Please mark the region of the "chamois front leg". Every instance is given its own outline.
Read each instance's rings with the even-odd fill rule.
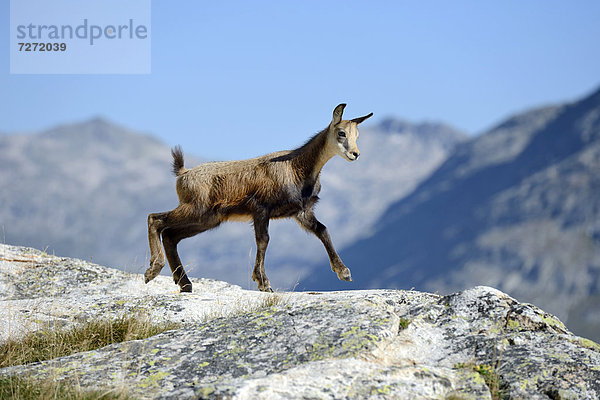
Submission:
[[[273,292],[269,281],[265,272],[264,263],[265,255],[269,240],[268,228],[269,222],[269,216],[267,210],[260,210],[254,214],[253,219],[257,249],[255,264],[252,276],[252,278],[258,285],[258,290],[265,292]]]
[[[302,228],[316,235],[323,244],[327,252],[332,270],[336,273],[339,279],[345,281],[352,281],[350,270],[346,267],[335,250],[329,234],[325,225],[324,225],[316,218],[312,209],[306,209],[297,214],[295,218]]]

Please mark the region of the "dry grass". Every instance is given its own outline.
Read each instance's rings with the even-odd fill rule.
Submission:
[[[69,329],[57,330],[45,330],[31,333],[20,339],[8,340],[0,346],[0,368],[17,365],[26,365],[31,363],[96,349],[112,344],[130,340],[143,339],[165,331],[178,328],[178,324],[167,322],[155,323],[147,316],[142,314],[133,316],[124,316],[115,320],[102,320],[92,321]],[[0,376],[0,399],[41,399],[45,400],[62,399],[84,400],[93,399],[113,399],[124,400],[130,398],[122,391],[109,390],[103,391],[98,390],[92,391],[84,390],[68,384],[57,382],[50,378],[43,381],[13,376]]]
[[[204,315],[200,322],[202,323],[206,323],[219,318],[229,318],[262,311],[268,308],[278,305],[283,305],[287,303],[288,299],[285,294],[277,293],[269,293],[264,295],[264,297],[256,302],[248,302],[240,298],[234,305],[227,305],[220,308],[215,307],[214,309]]]
[[[24,365],[100,348],[114,343],[147,338],[168,330],[180,328],[179,324],[168,322],[157,323],[145,314],[125,316],[117,319],[92,321],[67,329],[53,329],[50,324],[47,329],[31,333],[19,339],[11,339],[0,345],[0,368],[18,365]],[[123,391],[87,391],[66,383],[57,382],[50,378],[44,381],[14,376],[0,376],[0,399],[41,399],[45,400],[66,399],[80,400],[97,399],[110,399],[125,400],[129,398]],[[260,311],[286,302],[284,296],[273,292],[254,304],[239,304],[232,309],[224,310],[206,316],[207,320],[222,317],[227,317]]]
[[[263,300],[257,304],[256,309],[259,310],[265,309],[276,305],[285,304],[286,300],[282,294],[276,293],[269,293],[271,294],[267,294]]]
[[[51,359],[85,351],[94,350],[115,343],[126,341],[146,338],[171,329],[176,329],[180,325],[168,322],[156,323],[144,314],[135,316],[126,316],[113,320],[98,320],[79,325],[70,329],[58,330],[44,330],[31,333],[20,339],[12,339],[7,341],[0,346],[0,368],[16,365],[21,365]]]
[[[11,339],[0,345],[0,368],[26,364],[62,357],[81,352],[97,349],[115,343],[147,338],[168,330],[180,328],[180,324],[169,322],[156,322],[144,313],[132,316],[123,316],[117,319],[95,320],[67,329],[55,329],[50,323],[46,329],[30,333],[19,339]],[[110,399],[125,400],[130,398],[124,391],[106,390],[84,390],[70,383],[54,381],[51,377],[42,381],[28,377],[8,376],[0,376],[0,399],[42,399],[46,400],[63,399],[85,400],[92,399]],[[228,317],[260,311],[286,302],[285,296],[275,293],[266,295],[256,303],[238,305],[206,316],[207,320],[223,317]]]
[[[123,392],[93,390],[95,391],[82,390],[73,386],[49,380],[41,382],[35,380],[11,376],[9,377],[0,377],[0,398],[8,400],[61,400],[65,399],[70,400],[127,400],[131,398]]]

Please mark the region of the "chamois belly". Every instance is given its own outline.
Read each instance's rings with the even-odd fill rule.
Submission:
[[[296,215],[301,211],[302,207],[297,204],[290,204],[292,203],[279,207],[271,211],[271,219],[275,219],[288,218],[292,217]]]
[[[262,203],[261,202],[260,207],[265,207],[269,213],[270,219],[275,219],[290,218],[295,216],[304,208],[315,203],[316,201],[316,195],[314,199],[306,199],[309,201],[299,202],[289,202],[285,201],[268,204]],[[254,201],[245,201],[236,206],[228,207],[220,207],[216,210],[221,222],[231,221],[244,222],[252,222],[255,208],[253,202]]]
[[[231,221],[236,222],[252,222],[253,218],[251,214],[230,214],[228,215],[224,215],[219,219],[223,222]]]
[[[245,210],[239,209],[234,211],[230,210],[227,212],[219,212],[219,218],[221,222],[231,221],[234,222],[252,222],[253,218],[253,214],[251,210]],[[274,219],[291,218],[298,214],[303,208],[297,204],[287,204],[270,209],[270,219]]]

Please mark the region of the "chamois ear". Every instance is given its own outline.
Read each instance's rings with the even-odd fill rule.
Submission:
[[[333,112],[332,125],[336,125],[340,123],[342,119],[342,117],[343,111],[346,105],[345,103],[342,103],[337,106],[336,107]]]
[[[365,120],[373,116],[373,113],[368,113],[370,114],[360,117],[356,118],[351,120],[351,122],[356,122],[354,123],[359,124],[361,123]]]

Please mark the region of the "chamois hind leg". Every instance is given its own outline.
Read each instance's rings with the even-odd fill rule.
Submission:
[[[260,210],[254,214],[253,219],[257,249],[255,265],[253,271],[252,278],[258,285],[258,290],[265,292],[273,292],[270,282],[265,273],[264,263],[265,255],[269,240],[268,228],[269,222],[269,216],[267,210]]]
[[[150,266],[145,273],[145,282],[147,283],[157,276],[165,265],[165,259],[160,238],[160,234],[165,227],[167,218],[169,212],[164,212],[162,213],[153,213],[148,216],[148,236],[150,251]]]
[[[180,292],[192,292],[192,284],[187,276],[177,251],[177,244],[183,239],[193,236],[215,227],[220,223],[217,220],[209,224],[196,224],[183,227],[165,229],[162,233],[162,239],[167,259],[172,272],[174,282],[180,286]]]
[[[186,225],[196,222],[192,220],[188,212],[187,206],[181,205],[169,212],[153,213],[148,216],[148,235],[150,251],[151,255],[150,260],[150,266],[145,273],[145,282],[147,283],[156,277],[165,265],[165,256],[163,252],[160,236],[163,230],[168,228]]]
[[[350,270],[346,267],[337,253],[333,245],[332,241],[325,225],[318,221],[311,207],[298,213],[295,218],[301,227],[317,236],[323,244],[327,252],[332,270],[335,272],[340,280],[348,281],[352,281]]]
[[[177,245],[182,239],[193,236],[202,231],[192,228],[194,227],[189,227],[185,228],[169,228],[164,230],[161,234],[165,252],[169,265],[171,269],[173,278],[175,283],[180,286],[180,292],[192,292],[192,285],[183,267],[177,251]]]

